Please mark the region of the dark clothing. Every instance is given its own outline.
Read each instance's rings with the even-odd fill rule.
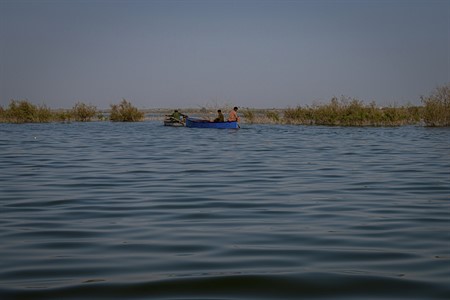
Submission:
[[[220,112],[218,112],[218,116],[215,120],[214,118],[214,122],[224,122],[224,115]]]
[[[176,120],[179,121],[181,119],[181,115],[180,113],[176,111],[177,112],[172,113],[171,117]]]
[[[179,111],[176,110],[170,115],[167,116],[172,120],[179,122],[183,122],[183,118],[187,118],[188,116],[179,112]]]

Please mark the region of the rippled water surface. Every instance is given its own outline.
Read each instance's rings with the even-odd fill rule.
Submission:
[[[0,299],[312,299],[450,299],[450,129],[415,127],[385,128],[353,128],[298,126],[244,125],[238,130],[197,129],[164,127],[158,122],[124,123],[96,122],[96,123],[0,125]]]

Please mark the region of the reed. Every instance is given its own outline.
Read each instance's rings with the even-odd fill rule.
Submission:
[[[340,99],[333,97],[328,104],[316,105],[309,107],[305,107],[289,108],[284,111],[284,122],[287,124],[326,125],[331,126],[397,126],[410,124],[414,124],[420,121],[419,109],[416,107],[399,107],[391,106],[382,108],[376,106],[375,102],[371,102],[368,106],[364,102],[355,98],[351,98],[342,96]]]
[[[280,121],[280,116],[278,112],[274,110],[269,110],[265,112],[265,116],[269,121],[271,123],[279,123]]]
[[[53,118],[54,115],[51,109],[45,105],[41,105],[36,107],[36,121],[39,123],[45,123],[52,122],[54,117]]]
[[[73,119],[73,114],[71,110],[60,110],[62,109],[53,111],[53,118],[55,122],[60,122],[67,123],[72,121]]]
[[[96,106],[90,105],[88,105],[84,103],[79,102],[74,105],[71,111],[71,115],[72,115],[75,121],[82,122],[88,122],[92,120],[98,113]]]
[[[242,123],[259,124],[283,124],[284,122],[283,118],[279,115],[284,111],[281,109],[254,109],[246,108],[241,111],[240,114],[242,118]]]
[[[103,113],[97,110],[95,106],[79,102],[75,104],[73,108],[69,110],[57,109],[59,110],[52,110],[45,105],[36,106],[27,100],[12,100],[7,108],[0,107],[0,122],[5,123],[32,123],[55,122],[69,122],[73,120],[79,122],[86,122],[94,120],[103,121],[107,120]],[[144,113],[131,105],[132,104],[124,99],[119,105],[112,105],[110,119],[112,121],[140,121],[144,119]]]
[[[250,109],[246,109],[242,111],[242,115],[244,119],[245,117],[246,122],[251,124],[254,123],[255,123],[255,113]]]
[[[431,95],[427,97],[421,97],[422,103],[424,104],[423,113],[423,119],[426,126],[437,127],[450,126],[450,82],[449,84],[442,86],[437,87]]]
[[[6,112],[6,116],[9,121],[13,123],[23,123],[34,122],[36,119],[37,110],[36,106],[30,103],[26,100],[11,100],[8,108]]]
[[[7,109],[1,108],[0,113],[0,121],[10,123],[36,123],[51,122],[53,115],[51,109],[44,105],[37,106],[33,104],[26,100],[11,100]]]
[[[111,107],[110,120],[114,122],[132,122],[143,121],[144,119],[144,113],[138,110],[137,108],[133,107],[131,103],[125,99],[122,99],[121,103],[117,105],[113,104]]]

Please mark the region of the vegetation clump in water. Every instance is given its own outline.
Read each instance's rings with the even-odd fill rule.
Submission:
[[[72,108],[71,113],[75,121],[84,122],[90,121],[96,117],[97,113],[97,109],[96,107],[92,105],[88,105],[84,103],[79,102]]]
[[[12,100],[9,105],[7,109],[0,108],[0,119],[2,122],[17,123],[27,123],[50,122],[52,119],[52,113],[50,109],[45,105],[37,106],[31,103],[26,100],[16,101],[18,100]]]
[[[121,103],[118,105],[111,105],[111,109],[110,120],[114,122],[131,122],[140,121],[144,120],[144,113],[140,111],[129,102],[125,99],[123,99]]]
[[[339,126],[394,126],[412,124],[417,124],[420,120],[420,109],[413,107],[379,107],[373,102],[368,105],[357,99],[345,97],[338,98],[334,97],[328,104],[322,105],[317,105],[310,107],[300,107],[285,110],[284,115],[284,119],[287,124],[301,124]]]
[[[86,104],[81,102],[76,103],[74,107],[70,109],[62,109],[52,110],[45,105],[37,106],[31,103],[27,100],[12,100],[7,108],[0,107],[0,123],[37,123],[60,122],[69,122],[74,121],[79,122],[102,121],[108,120],[96,106]],[[111,113],[109,119],[112,121],[124,121],[128,122],[141,121],[144,119],[144,113],[133,107],[131,103],[123,99],[119,105],[111,105]]]
[[[424,104],[423,119],[426,125],[431,127],[442,126],[450,126],[450,83],[445,86],[439,87],[428,97],[421,97],[422,103]]]
[[[397,107],[393,106],[383,107],[378,107],[374,101],[367,106],[363,101],[353,98],[343,96],[339,98],[333,97],[329,103],[303,107],[289,108],[282,110],[265,110],[247,109],[242,111],[244,121],[249,123],[270,124],[274,123],[279,124],[312,125],[343,126],[394,126],[422,124],[433,127],[440,126],[450,126],[450,84],[437,88],[429,97],[420,97],[424,106],[403,106]]]

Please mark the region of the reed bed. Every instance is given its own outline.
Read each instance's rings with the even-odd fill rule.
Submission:
[[[62,109],[52,110],[44,105],[38,106],[31,103],[27,100],[12,100],[7,108],[0,107],[0,123],[37,123],[60,122],[79,122],[102,121],[110,120],[116,122],[132,122],[144,120],[144,113],[136,108],[124,98],[121,103],[117,105],[113,104],[110,111],[105,112],[98,110],[96,106],[91,105],[80,102],[76,103],[72,109]],[[109,113],[109,117],[105,116]]]
[[[307,125],[346,126],[390,126],[413,125],[419,124],[432,127],[450,126],[450,83],[439,87],[428,96],[421,98],[422,106],[397,106],[379,107],[373,102],[366,104],[358,99],[343,96],[339,98],[333,97],[328,103],[309,106],[281,109],[262,109],[240,108],[239,113],[242,118],[241,123],[258,124],[284,124]],[[94,106],[79,102],[70,110],[52,110],[44,105],[37,106],[26,100],[12,100],[7,108],[0,107],[0,122],[7,123],[69,122],[73,121],[82,122],[96,121],[133,122],[147,120],[162,120],[165,116],[173,111],[169,109],[159,109],[139,110],[124,98],[120,103],[111,105],[110,110],[100,111]],[[217,116],[217,109],[221,109],[225,115],[232,107],[226,105],[222,107],[210,107],[179,109],[185,114],[211,120]]]
[[[426,97],[421,97],[422,102],[424,105],[424,110],[422,116],[424,121],[427,126],[434,127],[446,127],[450,126],[450,83],[445,86],[438,87],[430,96]]]
[[[37,106],[25,100],[20,101],[12,100],[9,105],[7,109],[0,107],[0,122],[17,123],[30,123],[49,122],[53,120],[53,114],[50,108],[44,105]]]
[[[98,114],[97,109],[95,106],[86,104],[84,103],[79,102],[75,104],[76,105],[72,108],[71,115],[75,121],[84,122],[92,121]]]
[[[111,105],[110,120],[114,122],[132,122],[143,121],[144,119],[144,112],[140,111],[135,107],[128,101],[124,98],[121,103],[117,105]]]
[[[423,106],[397,106],[379,107],[373,102],[366,104],[359,99],[342,96],[340,98],[334,97],[327,104],[318,104],[311,106],[289,108],[282,110],[273,109],[267,110],[246,109],[242,111],[244,121],[253,124],[284,124],[307,125],[348,126],[389,126],[416,125],[418,124],[430,127],[446,127],[450,126],[450,84],[438,87],[431,95],[421,98]]]
[[[341,103],[336,104],[331,102],[331,104],[318,105],[293,108],[282,109],[261,110],[247,109],[242,113],[244,122],[255,124],[280,124],[303,125],[349,126],[394,126],[415,124],[419,124],[422,122],[420,117],[421,107],[391,107],[377,108],[372,104],[367,106],[361,103],[348,106]]]
[[[357,99],[342,97],[340,99],[334,98],[327,104],[321,105],[317,105],[310,107],[299,107],[292,109],[287,109],[284,113],[284,121],[288,124],[301,124],[318,125],[341,126],[395,126],[415,124],[419,123],[421,119],[420,113],[421,109],[416,107],[404,107],[406,106],[396,107],[392,106],[388,107],[379,107],[373,102],[368,105]]]

